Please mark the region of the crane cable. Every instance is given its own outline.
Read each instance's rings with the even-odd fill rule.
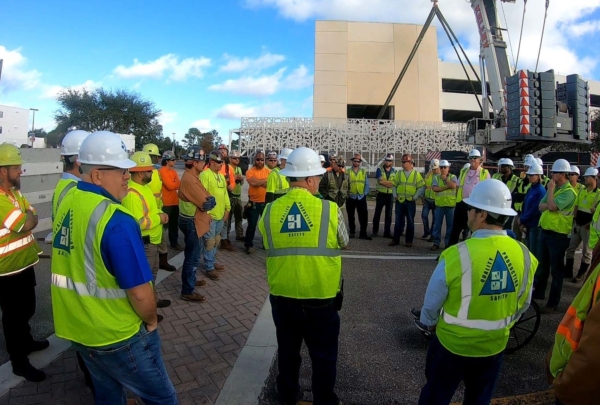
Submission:
[[[504,8],[503,6],[503,2],[500,2],[501,7],[504,19],[504,23],[505,25],[508,38],[509,48],[510,48],[511,56],[514,67],[514,72],[512,73],[516,73],[516,67],[513,49],[510,34]]]
[[[549,6],[549,0],[546,0],[545,5],[545,13],[544,17],[542,30],[537,60],[536,63],[535,71],[536,73],[538,69],[538,65],[541,52],[544,34],[547,16],[547,14]]]
[[[524,4],[522,17],[522,21],[520,31],[519,42],[518,46],[517,57],[515,63],[515,72],[518,68],[518,64],[521,46],[522,41],[522,37],[524,25],[524,21],[526,12],[526,8],[527,0],[524,0]]]

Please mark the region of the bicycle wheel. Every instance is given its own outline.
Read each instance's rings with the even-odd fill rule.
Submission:
[[[505,353],[511,354],[519,350],[528,344],[532,340],[538,329],[541,321],[541,313],[538,304],[532,300],[530,306],[525,313],[522,314],[519,320],[515,323],[511,329]]]

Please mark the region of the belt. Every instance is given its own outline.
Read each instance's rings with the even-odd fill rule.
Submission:
[[[142,238],[144,245],[150,244],[150,236],[148,235],[144,235],[146,236],[142,236]]]

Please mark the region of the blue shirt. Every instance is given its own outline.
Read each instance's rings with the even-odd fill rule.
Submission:
[[[349,193],[349,198],[354,199],[361,199],[367,195],[368,195],[370,189],[369,187],[368,176],[365,176],[365,189],[364,194],[353,194]]]
[[[448,286],[446,282],[445,265],[445,260],[441,259],[438,263],[430,279],[425,296],[425,300],[421,312],[420,321],[427,326],[433,326],[437,324],[441,309],[448,296]],[[473,232],[471,238],[483,238],[493,236],[507,236],[506,231],[502,230],[481,229]]]
[[[153,275],[146,257],[139,224],[132,216],[120,211],[116,211],[107,223],[101,242],[100,248],[103,261],[107,269],[116,279],[120,289],[130,289],[147,283],[153,280]],[[90,192],[100,195],[120,204],[111,194],[101,187],[87,182],[80,181],[77,186],[79,190]]]
[[[539,226],[539,221],[542,214],[539,209],[539,205],[546,193],[545,188],[538,182],[538,183],[531,185],[525,196],[523,208],[520,218],[521,224],[528,228],[534,228]]]
[[[60,179],[67,180],[73,180],[77,182],[81,181],[80,180],[80,178],[70,173],[64,172],[63,173]]]

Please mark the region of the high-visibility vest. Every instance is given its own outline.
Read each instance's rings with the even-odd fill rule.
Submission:
[[[445,272],[448,295],[443,307],[436,330],[436,334],[443,346],[451,352],[460,356],[475,357],[492,356],[505,350],[511,328],[521,315],[531,292],[538,261],[523,244],[507,236],[500,235],[481,238],[473,238],[445,250],[441,256],[445,261]]]
[[[335,201],[339,192],[344,202],[348,196],[349,182],[347,173],[343,172],[338,175],[342,177],[342,181],[339,188],[337,181],[337,174],[332,171],[328,171],[324,175],[327,180],[327,196]]]
[[[577,184],[574,188],[577,195],[578,194],[587,188],[586,187],[584,184],[578,183]]]
[[[575,203],[575,198],[573,203],[564,209],[554,212],[547,210],[543,212],[540,218],[539,226],[544,229],[562,234],[568,235],[571,231],[573,220],[573,210]],[[576,192],[572,186],[568,183],[567,183],[562,187],[555,189],[554,198],[564,193],[573,193],[576,198]]]
[[[511,193],[515,190],[520,182],[520,178],[513,174],[512,174],[508,181],[505,183],[509,189]],[[492,177],[492,179],[496,179],[501,181],[504,182],[504,181],[503,177],[501,173],[495,173]]]
[[[441,192],[435,192],[435,201],[436,207],[456,207],[456,196],[457,190],[449,188]],[[456,176],[448,173],[447,181],[457,182]],[[437,177],[438,187],[447,184],[442,180],[440,175],[436,175]]]
[[[425,198],[432,200],[435,200],[436,196],[436,194],[432,189],[432,185],[433,179],[435,175],[431,170],[426,176],[424,180],[426,189],[425,190],[425,195],[424,193]]]
[[[383,165],[379,167],[379,168],[381,172],[381,176],[380,180],[383,180],[392,181],[395,176],[396,171],[392,166],[390,169],[389,173],[386,173],[386,171]],[[377,181],[376,191],[379,193],[388,194],[393,194],[393,187],[386,187],[382,185]]]
[[[70,190],[77,186],[77,182],[73,179],[60,179],[57,184],[54,191],[52,199],[52,219],[54,219],[58,207],[64,198]]]
[[[593,215],[592,221],[590,225],[590,235],[588,244],[589,248],[593,251],[600,238],[600,209],[597,207]]]
[[[573,352],[578,350],[584,327],[587,316],[593,307],[599,303],[600,297],[600,266],[596,266],[589,278],[585,282],[581,289],[569,307],[560,324],[555,335],[555,339],[550,364],[550,372],[554,377],[563,372],[568,363]]]
[[[579,192],[576,201],[576,203],[578,210],[589,214],[596,204],[600,189],[596,188],[589,192],[586,188]]]
[[[237,183],[236,184],[231,193],[233,197],[239,197],[241,196],[242,188],[241,184]],[[239,166],[234,168],[234,175],[242,175],[242,170]]]
[[[4,219],[0,225],[0,275],[4,275],[21,271],[26,269],[36,264],[39,260],[38,256],[42,251],[31,231],[27,231],[17,232],[10,229],[14,224],[24,221],[28,211],[36,212],[19,190],[12,188],[10,194],[0,191],[0,199],[4,200],[0,214],[0,219]]]
[[[458,203],[462,201],[463,199],[463,191],[465,180],[467,176],[467,174],[470,169],[467,169],[463,168],[460,172],[459,183],[457,189],[457,197],[456,202]],[[488,170],[482,167],[481,168],[479,175],[479,181],[483,181],[487,179],[489,174]]]
[[[280,174],[281,169],[278,167],[270,172],[267,180],[267,184],[266,191],[269,193],[277,194],[276,198],[283,194],[287,192],[289,188],[289,183],[286,176]]]
[[[142,236],[150,236],[150,243],[157,245],[161,243],[163,230],[159,214],[163,212],[157,208],[155,196],[147,185],[141,185],[129,179],[128,194],[122,199],[122,204],[136,219],[139,223]],[[142,212],[136,212],[140,202],[141,200]]]
[[[225,176],[219,172],[216,173],[211,169],[203,171],[200,175],[200,181],[205,188],[211,195],[215,197],[216,203],[215,207],[208,212],[213,219],[218,221],[223,219],[225,212],[231,210],[230,202],[227,190],[227,182]]]
[[[363,195],[365,192],[365,184],[367,177],[366,171],[361,167],[357,173],[352,169],[348,171],[348,173],[350,184],[350,189],[349,194],[354,194]]]
[[[107,223],[117,210],[130,215],[128,211],[119,204],[107,198],[95,193],[74,189],[64,199],[59,207],[54,224],[54,235],[51,266],[52,278],[51,289],[55,331],[57,336],[86,346],[95,347],[110,345],[128,339],[139,331],[142,321],[129,302],[126,291],[120,288],[115,277],[108,270],[101,255],[101,243]]]
[[[196,213],[197,209],[196,205],[194,203],[187,201],[183,201],[182,198],[179,198],[179,209],[180,215],[187,217],[194,217]],[[186,170],[182,176],[181,180],[183,183],[184,177],[185,176],[191,176],[196,177],[190,171]]]
[[[307,190],[294,188],[274,202],[267,204],[263,214],[259,221],[259,229],[262,235],[267,257],[267,276],[271,295],[300,299],[325,299],[335,297],[340,288],[341,276],[341,254],[337,237],[338,219],[338,206],[332,201],[318,199],[310,194]]]
[[[421,175],[417,170],[413,169],[410,173],[408,177],[405,175],[404,170],[399,170],[396,174],[394,184],[396,187],[396,192],[397,200],[402,203],[406,200],[408,201],[412,201],[414,196],[419,188],[425,186],[425,183]]]
[[[150,183],[148,183],[148,187],[151,189],[154,196],[156,200],[157,207],[161,210],[163,206],[162,195],[162,180],[158,169],[153,169],[152,175]]]

